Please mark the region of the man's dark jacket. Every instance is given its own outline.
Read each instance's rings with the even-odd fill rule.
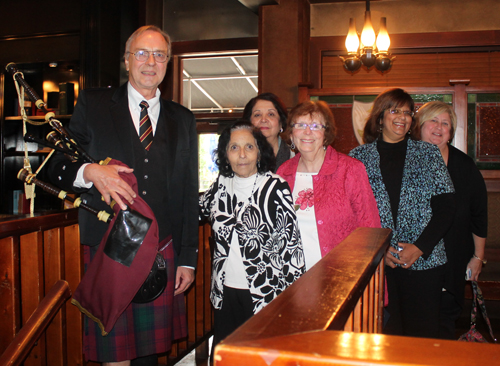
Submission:
[[[177,257],[176,265],[196,267],[198,242],[198,151],[195,118],[189,110],[176,103],[161,99],[161,110],[151,150],[146,152],[141,145],[131,117],[128,104],[127,83],[117,89],[97,89],[81,91],[68,130],[86,152],[94,159],[102,160],[108,157],[121,161],[133,169],[138,181],[138,193],[152,209],[158,222],[160,241],[171,233]],[[112,211],[102,200],[99,192],[93,186],[90,190],[74,189],[73,184],[81,162],[72,162],[61,154],[52,158],[49,174],[54,183],[63,189],[80,193],[84,202],[100,210]],[[80,210],[79,219],[82,244],[93,246],[98,245],[107,228],[107,224],[98,221],[96,217],[86,211]]]

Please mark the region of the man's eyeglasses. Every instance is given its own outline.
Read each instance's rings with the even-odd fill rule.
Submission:
[[[412,117],[414,116],[414,112],[412,111],[408,111],[396,108],[392,109],[389,109],[389,112],[394,115],[398,115],[404,114],[406,116]]]
[[[134,55],[137,61],[144,62],[148,60],[151,54],[152,54],[156,62],[163,63],[167,61],[168,57],[166,53],[159,51],[154,51],[152,52],[144,50],[138,50],[138,51],[134,53],[130,52],[127,53]]]
[[[296,129],[305,130],[308,126],[311,131],[317,131],[323,129],[321,128],[325,128],[326,130],[326,126],[322,124],[312,123],[313,124],[300,123],[296,123],[291,126],[294,128],[298,128]]]

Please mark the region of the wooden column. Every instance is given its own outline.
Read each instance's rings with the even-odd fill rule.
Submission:
[[[298,101],[298,83],[308,83],[309,75],[309,40],[310,36],[309,3],[304,0],[281,0],[279,5],[261,6],[259,18],[259,93],[266,92],[272,92],[279,96],[288,107],[294,107]]]

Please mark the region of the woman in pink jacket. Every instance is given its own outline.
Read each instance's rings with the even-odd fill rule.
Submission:
[[[336,129],[333,116],[327,104],[321,101],[307,101],[295,107],[289,115],[286,133],[292,148],[299,152],[295,157],[283,163],[276,173],[287,181],[291,189],[303,243],[307,269],[309,269],[327,253],[336,246],[358,227],[380,227],[380,221],[376,202],[363,164],[357,160],[338,152],[330,146],[335,137]]]

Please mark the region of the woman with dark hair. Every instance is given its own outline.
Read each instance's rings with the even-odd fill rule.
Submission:
[[[453,217],[453,224],[444,237],[446,253],[448,261],[446,275],[446,283],[442,295],[440,319],[441,325],[441,337],[448,339],[457,339],[455,332],[455,322],[460,317],[464,303],[465,278],[477,282],[485,258],[485,247],[488,223],[487,192],[484,180],[474,161],[466,154],[451,145],[457,125],[457,117],[451,105],[438,101],[433,101],[423,105],[417,112],[417,122],[420,126],[422,140],[436,145],[439,149],[446,165],[455,189],[456,207]]]
[[[288,184],[278,176],[270,172],[276,161],[271,147],[260,131],[247,122],[238,122],[222,131],[216,151],[216,163],[219,168],[219,177],[200,199],[200,217],[209,217],[213,230],[214,248],[212,266],[211,301],[215,309],[213,347],[271,301],[304,273],[304,256],[292,201]]]
[[[259,128],[273,149],[274,154],[276,158],[276,169],[271,171],[275,172],[283,162],[294,156],[294,154],[281,138],[280,135],[286,128],[287,122],[287,110],[284,104],[277,96],[272,93],[263,93],[251,99],[245,107],[243,114],[243,119],[248,120],[256,127]]]
[[[393,233],[389,250],[385,256],[387,287],[389,298],[387,309],[389,315],[384,330],[385,334],[390,334],[439,338],[439,309],[444,281],[446,257],[443,238],[452,223],[454,207],[453,185],[437,147],[424,142],[414,140],[414,136],[418,136],[419,127],[414,118],[414,103],[410,95],[401,89],[391,89],[379,95],[375,100],[373,108],[365,127],[363,137],[365,144],[352,150],[349,154],[364,163],[375,198],[378,206],[382,227],[392,229]]]
[[[375,201],[364,166],[358,161],[336,151],[330,145],[335,137],[336,129],[332,112],[325,102],[308,101],[298,105],[290,113],[286,136],[290,136],[291,145],[296,147],[299,153],[280,167],[277,173],[287,181],[291,188],[303,242],[307,270],[310,268],[358,227],[380,227],[380,221]]]

